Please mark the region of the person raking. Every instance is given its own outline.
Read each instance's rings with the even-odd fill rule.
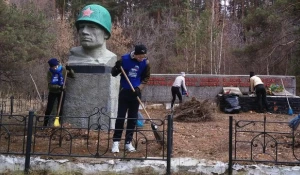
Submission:
[[[141,98],[141,93],[144,87],[147,83],[150,77],[150,67],[148,58],[146,57],[147,49],[144,45],[140,44],[141,45],[136,45],[134,50],[130,53],[123,55],[120,60],[116,61],[115,65],[112,69],[111,73],[113,77],[115,77],[120,74],[121,75],[120,84],[120,89],[118,101],[118,110],[114,133],[113,138],[112,153],[119,153],[119,142],[121,141],[122,133],[124,128],[124,124],[126,113],[128,113],[127,118],[127,123],[125,139],[125,150],[131,152],[137,151],[132,145],[132,141],[133,135],[138,117],[139,103],[137,97]],[[135,92],[133,92],[129,84],[124,76],[121,72],[121,67],[123,68],[128,78],[135,90]]]

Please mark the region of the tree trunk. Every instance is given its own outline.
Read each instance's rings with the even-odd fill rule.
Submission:
[[[213,64],[213,28],[214,24],[213,26],[214,22],[214,2],[215,4],[214,0],[212,0],[212,4],[211,11],[212,15],[211,13],[211,23],[210,38],[210,59],[211,65],[210,74],[212,74],[213,70],[213,66],[212,68]]]

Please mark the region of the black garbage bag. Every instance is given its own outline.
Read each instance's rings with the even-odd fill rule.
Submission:
[[[225,96],[224,94],[224,98],[225,104],[224,111],[225,113],[229,113],[233,114],[235,113],[239,113],[241,109],[241,107],[239,103],[239,96],[235,94],[226,94]]]

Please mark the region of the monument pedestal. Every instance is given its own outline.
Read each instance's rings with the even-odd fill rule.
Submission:
[[[115,120],[110,120],[110,118],[115,118],[117,115],[118,98],[119,88],[119,78],[113,77],[110,75],[111,67],[102,65],[69,65],[74,70],[75,74],[75,79],[67,79],[66,84],[66,95],[65,99],[63,115],[64,119],[63,118],[64,123],[70,123],[73,127],[88,128],[96,129],[97,125],[102,127],[100,128],[105,130],[110,128],[114,128]],[[101,111],[97,111],[98,108]]]

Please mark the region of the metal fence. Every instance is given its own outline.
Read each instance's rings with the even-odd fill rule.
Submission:
[[[38,111],[43,110],[43,108],[46,104],[47,100],[45,95],[42,95],[41,99],[36,97],[29,94],[25,95],[13,95],[2,97],[0,97],[0,112],[1,110],[3,114],[10,114],[10,115],[14,114],[18,114],[26,112],[28,113],[31,110]]]
[[[300,131],[298,130],[294,131],[288,127],[288,122],[267,121],[266,115],[261,121],[241,120],[234,120],[232,115],[229,118],[229,159],[228,170],[229,174],[232,174],[233,163],[240,162],[262,163],[266,164],[281,165],[300,165]]]
[[[28,172],[30,168],[30,156],[47,156],[70,157],[81,157],[100,158],[123,159],[150,160],[167,161],[166,174],[170,174],[172,146],[173,138],[173,116],[169,115],[164,119],[160,120],[153,119],[153,122],[158,123],[158,132],[163,136],[162,140],[158,140],[155,137],[148,120],[143,127],[139,128],[137,127],[134,131],[134,137],[132,142],[137,151],[130,153],[125,151],[124,139],[123,137],[120,143],[120,153],[116,154],[111,153],[110,151],[112,144],[112,135],[114,130],[109,128],[110,122],[106,124],[100,123],[102,117],[107,117],[107,114],[100,112],[106,110],[96,110],[99,112],[87,117],[76,117],[80,120],[87,120],[89,124],[86,128],[72,126],[72,124],[63,124],[59,127],[49,127],[45,128],[42,126],[44,117],[36,115],[31,110],[28,115],[13,115],[0,113],[0,154],[25,155],[25,164],[24,171]],[[90,123],[91,117],[95,117],[95,115],[99,116],[98,123]],[[49,116],[53,121],[54,116]],[[165,144],[157,144],[162,141]]]

